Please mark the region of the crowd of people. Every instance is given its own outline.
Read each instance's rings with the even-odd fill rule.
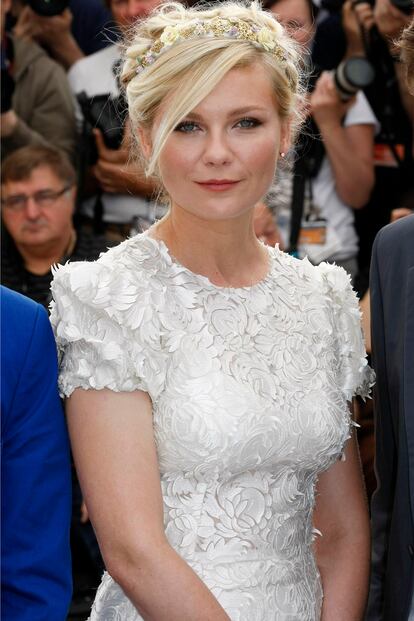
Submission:
[[[44,1],[2,0],[1,205],[2,362],[3,458],[2,600],[5,621],[107,619],[183,619],[251,621],[414,620],[414,576],[412,427],[414,420],[413,325],[414,182],[413,5],[409,0],[265,0],[262,8],[250,3],[170,4],[164,11],[160,0],[94,0]],[[65,397],[72,450],[69,454],[49,316],[59,351],[61,398]],[[372,501],[373,549],[368,606],[369,528],[365,498]],[[364,356],[377,372],[376,414],[368,397],[373,379]],[[355,437],[359,444],[365,482],[360,481]],[[363,343],[360,337],[358,308],[362,310]],[[352,422],[346,403],[354,399]]]

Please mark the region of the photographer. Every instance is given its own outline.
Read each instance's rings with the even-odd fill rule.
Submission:
[[[358,289],[362,294],[367,290],[370,259],[373,240],[379,229],[389,222],[391,211],[398,208],[412,209],[414,205],[412,174],[413,166],[413,129],[414,99],[408,92],[404,78],[404,70],[393,42],[397,39],[403,27],[409,23],[414,4],[409,0],[372,0],[365,2],[334,0],[324,0],[331,12],[327,19],[319,25],[313,55],[314,61],[326,68],[331,68],[340,62],[342,58],[357,55],[368,59],[375,71],[375,79],[364,92],[380,124],[380,130],[375,137],[374,163],[375,167],[375,184],[369,203],[356,217],[357,229],[362,241],[359,256],[361,276],[358,283]]]
[[[51,56],[67,70],[76,62],[85,56],[94,53],[107,46],[109,42],[106,30],[111,18],[110,13],[100,0],[48,0],[13,0],[13,12],[17,20],[14,30],[15,35],[22,38],[31,39],[46,49]]]
[[[81,169],[90,171],[87,177],[82,184],[82,193],[81,216],[85,226],[92,227],[99,232],[104,229],[116,239],[124,238],[129,235],[133,224],[135,228],[142,228],[154,220],[154,206],[149,200],[155,189],[155,184],[146,178],[141,164],[130,160],[129,145],[132,138],[128,119],[120,120],[126,107],[120,96],[117,74],[121,51],[116,43],[74,64],[67,75],[73,92],[81,103],[81,107],[79,120],[82,125],[83,138],[81,151],[84,157]],[[136,20],[143,17],[158,4],[160,0],[138,0],[120,3],[115,0],[109,0],[108,4],[117,27],[122,31],[126,31]]]
[[[333,261],[343,266],[354,279],[357,272],[358,239],[354,227],[354,211],[363,207],[369,198],[373,183],[373,139],[376,122],[375,118],[363,95],[359,93],[347,101],[342,100],[331,74],[323,72],[316,80],[307,100],[308,125],[291,168],[278,179],[270,200],[276,212],[280,231],[285,239],[285,244],[291,252],[298,251],[300,256],[307,255],[312,262]],[[304,62],[310,62],[307,51],[314,34],[314,6],[309,0],[276,0],[269,7],[303,48]],[[299,238],[293,239],[296,225]]]
[[[66,152],[70,157],[74,157],[76,137],[75,117],[73,100],[64,71],[59,65],[49,58],[45,52],[34,43],[19,38],[6,31],[5,24],[7,14],[11,7],[11,0],[4,0],[1,4],[1,61],[2,83],[1,110],[1,152],[3,157],[20,147],[32,144],[57,147]]]

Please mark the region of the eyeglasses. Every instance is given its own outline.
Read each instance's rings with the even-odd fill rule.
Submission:
[[[70,185],[64,187],[61,191],[44,190],[40,190],[30,195],[21,194],[19,195],[13,195],[0,201],[3,207],[12,211],[17,212],[21,211],[26,208],[29,199],[32,199],[38,207],[46,209],[52,207],[58,199],[70,190],[72,186]]]

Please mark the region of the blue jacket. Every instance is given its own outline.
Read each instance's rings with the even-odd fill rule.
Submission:
[[[1,359],[2,459],[1,490],[1,570],[2,576],[1,619],[5,621],[63,621],[66,617],[71,597],[70,523],[71,505],[69,448],[64,417],[57,389],[57,363],[55,342],[46,311],[40,305],[25,297],[1,286]]]

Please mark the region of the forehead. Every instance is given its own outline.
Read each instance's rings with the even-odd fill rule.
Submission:
[[[275,15],[279,17],[280,21],[285,22],[292,20],[312,21],[312,16],[310,10],[309,4],[307,0],[279,0],[272,5],[271,10]]]
[[[60,179],[48,165],[42,165],[32,170],[30,174],[26,178],[19,180],[7,180],[2,187],[8,192],[14,192],[23,191],[29,189],[34,191],[38,189],[58,189],[62,183]]]
[[[277,105],[271,80],[264,66],[259,63],[255,63],[244,67],[231,69],[203,100],[193,109],[192,113],[205,115],[206,114],[217,116],[225,114],[231,114],[233,111],[246,108],[262,108],[268,111],[277,110]]]

